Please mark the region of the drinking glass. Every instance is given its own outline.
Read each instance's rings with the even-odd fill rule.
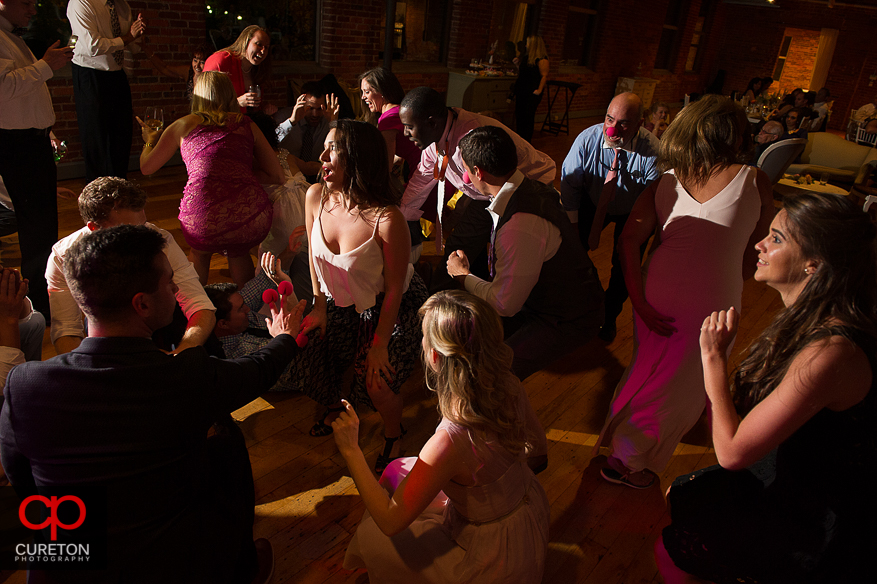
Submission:
[[[164,113],[162,108],[158,107],[147,107],[144,119],[144,123],[150,128],[156,131],[162,131],[164,124]]]
[[[819,180],[820,184],[824,185],[828,185],[827,184],[830,178],[830,174],[828,173],[822,173]]]
[[[67,148],[66,141],[61,141],[56,147],[53,142],[54,159],[57,164],[66,154],[68,149]]]
[[[78,36],[74,34],[71,34],[68,40],[67,46],[72,49],[75,49],[76,44],[78,40]]]

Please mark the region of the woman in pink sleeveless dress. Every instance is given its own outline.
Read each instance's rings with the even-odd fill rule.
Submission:
[[[189,255],[202,283],[206,285],[212,255],[217,252],[227,255],[232,278],[239,288],[254,276],[254,265],[249,251],[264,239],[271,227],[273,206],[261,184],[284,184],[284,174],[276,156],[259,130],[248,118],[240,114],[231,81],[224,73],[203,71],[196,84],[192,105],[192,113],[176,121],[160,134],[141,123],[145,145],[140,159],[141,171],[146,176],[161,168],[179,148],[186,164],[189,177],[181,204],[179,218],[183,234],[190,249]]]
[[[666,172],[638,198],[618,244],[634,314],[636,345],[631,362],[618,385],[598,445],[608,446],[611,452],[602,475],[608,481],[635,488],[649,488],[666,465],[684,434],[694,426],[704,409],[706,399],[698,340],[703,319],[715,310],[734,305],[739,311],[744,280],[754,274],[757,253],[753,247],[767,232],[774,210],[770,181],[761,170],[741,163],[749,156],[749,125],[742,107],[722,96],[707,96],[682,110],[661,140],[658,165]],[[639,249],[658,228],[658,235],[644,267],[640,265]]]
[[[538,584],[542,579],[548,541],[549,511],[547,496],[530,467],[545,467],[547,439],[519,379],[511,372],[512,350],[503,343],[502,327],[498,314],[487,302],[463,291],[444,291],[429,298],[421,309],[423,337],[422,356],[428,386],[436,392],[442,421],[417,458],[405,458],[390,463],[379,482],[371,472],[358,445],[358,419],[350,404],[333,424],[336,441],[367,510],[349,546],[343,563],[346,569],[367,567],[371,582],[408,584],[421,583]]]

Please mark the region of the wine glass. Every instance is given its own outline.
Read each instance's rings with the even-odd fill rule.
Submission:
[[[162,131],[164,124],[164,113],[162,108],[158,107],[147,107],[144,119],[146,126],[155,131]]]

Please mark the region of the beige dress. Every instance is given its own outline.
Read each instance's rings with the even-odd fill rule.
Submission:
[[[443,420],[436,431],[446,431],[474,477],[476,486],[464,486],[451,482],[407,529],[392,537],[384,536],[367,511],[352,540],[344,560],[345,569],[367,568],[373,584],[467,583],[490,584],[496,583],[523,584],[541,582],[548,540],[549,508],[545,492],[527,464],[523,454],[515,456],[496,445],[471,436],[467,427]],[[404,458],[392,462],[381,478],[381,484],[391,492],[414,466],[418,458]]]

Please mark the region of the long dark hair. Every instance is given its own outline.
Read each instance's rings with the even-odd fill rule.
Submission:
[[[361,86],[361,80],[366,80],[373,90],[380,94],[387,103],[399,106],[404,97],[405,93],[398,79],[392,71],[382,67],[378,67],[365,72],[358,77]],[[363,119],[376,126],[381,113],[374,114],[366,109],[363,115]]]
[[[877,253],[874,248],[877,228],[862,210],[843,197],[832,195],[802,194],[785,199],[784,203],[789,237],[799,245],[804,258],[818,262],[818,266],[793,304],[785,308],[750,348],[750,353],[739,366],[735,376],[735,402],[740,413],[745,414],[768,395],[781,381],[793,360],[803,348],[818,340],[826,340],[833,334],[845,335],[844,328],[857,329],[868,336],[877,337]]]
[[[401,192],[390,187],[386,145],[382,135],[376,127],[367,123],[343,119],[331,123],[330,127],[335,129],[335,145],[343,170],[344,177],[342,189],[358,208],[363,209],[393,205],[399,205],[401,201]],[[324,184],[323,195],[324,201],[329,196]]]

